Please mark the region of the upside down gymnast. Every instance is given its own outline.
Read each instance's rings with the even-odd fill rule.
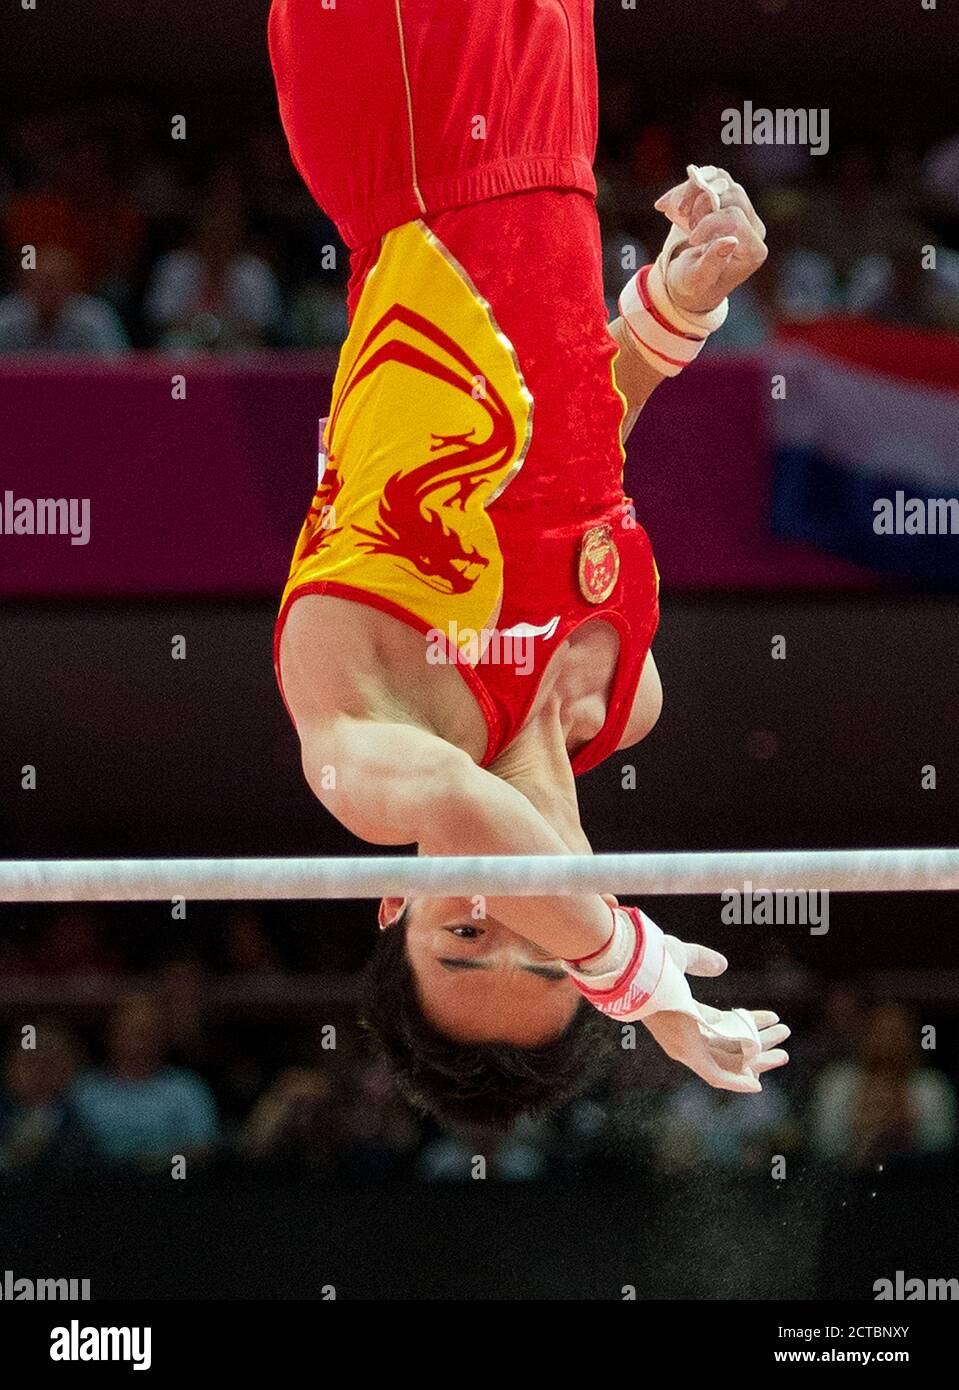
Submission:
[[[653,388],[692,360],[726,315],[726,296],[765,260],[764,230],[742,188],[716,167],[696,168],[657,203],[669,232],[661,256],[626,285],[616,321],[606,324],[593,170],[598,102],[591,0],[465,0],[437,7],[432,0],[273,0],[268,33],[281,115],[294,163],[350,249],[349,334],[341,352],[323,444],[325,467],[296,547],[276,627],[275,664],[281,692],[300,739],[304,774],[319,799],[350,832],[375,845],[417,845],[420,855],[589,853],[578,810],[575,777],[646,736],[663,699],[650,646],[658,623],[658,576],[649,541],[623,491],[624,442]],[[383,900],[365,1016],[410,1098],[452,1124],[506,1126],[523,1111],[553,1108],[597,1076],[624,1022],[642,1022],[666,1053],[718,1088],[755,1093],[763,1072],[786,1062],[786,1029],[770,1011],[717,1010],[695,1002],[685,976],[718,976],[727,964],[717,952],[666,936],[646,915],[603,894],[533,898]],[[524,664],[501,658],[521,638]]]

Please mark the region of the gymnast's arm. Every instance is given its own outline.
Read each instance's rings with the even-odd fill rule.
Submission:
[[[370,843],[384,845],[418,844],[420,853],[427,856],[568,854],[570,849],[521,791],[477,765],[468,754],[419,727],[338,716],[333,719],[299,724],[303,767],[307,782],[330,812],[351,832]],[[605,945],[612,931],[610,908],[599,894],[574,894],[561,896],[489,899],[489,909],[510,928],[558,958],[581,959]]]
[[[616,384],[626,401],[626,411],[621,430],[621,437],[624,445],[632,431],[644,406],[658,385],[666,378],[649,365],[633,345],[630,339],[630,331],[622,316],[608,324],[608,331],[620,350],[614,362],[614,373]]]
[[[341,717],[299,726],[305,775],[318,797],[345,826],[360,837],[377,844],[416,843],[426,855],[481,855],[569,853],[568,848],[526,797],[513,786],[476,765],[468,755],[429,732],[416,727]],[[675,991],[683,972],[708,975],[721,974],[726,962],[716,953],[666,937],[669,953],[679,953],[673,972],[661,971],[677,999],[659,1003],[660,1012],[640,1018],[669,1056],[684,1063],[711,1084],[742,1092],[762,1089],[755,1075],[730,1055],[728,1042],[703,1035],[698,1019],[744,1032],[740,1018],[697,1006],[685,984]],[[557,958],[579,961],[613,946],[611,904],[598,894],[563,895],[547,897],[489,898],[487,909],[514,931]],[[747,1031],[766,1049],[752,1064],[757,1072],[783,1063],[787,1056],[773,1046],[789,1034],[787,1028],[775,1028],[775,1015],[757,1014]],[[643,1007],[653,1004],[654,992]]]
[[[628,409],[621,429],[624,444],[652,391],[666,378],[648,361],[651,350],[671,361],[672,344],[679,346],[680,363],[696,355],[687,347],[690,330],[694,342],[713,330],[726,314],[718,312],[728,296],[766,261],[765,228],[744,189],[723,170],[709,165],[700,169],[690,165],[686,180],[659,199],[655,206],[674,224],[659,260],[661,287],[668,302],[668,320],[658,312],[658,324],[652,324],[649,311],[629,320],[619,316],[609,326],[609,332],[620,350],[613,365],[617,386],[626,399]],[[641,338],[650,328],[660,339],[654,350],[652,338],[641,351]],[[676,336],[663,346],[662,328],[672,325]],[[629,302],[633,277],[620,302]],[[652,271],[647,283],[651,294],[656,272]],[[637,315],[637,302],[634,294],[632,314]],[[649,297],[645,288],[641,296],[644,302]]]

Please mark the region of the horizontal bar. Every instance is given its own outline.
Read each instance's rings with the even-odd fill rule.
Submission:
[[[821,851],[745,851],[708,853],[605,854],[592,856],[433,858],[422,857],[66,860],[0,861],[0,902],[217,900],[356,899],[389,896],[539,896],[600,891],[626,895],[685,895],[742,892],[747,881],[754,891],[959,891],[959,848]]]

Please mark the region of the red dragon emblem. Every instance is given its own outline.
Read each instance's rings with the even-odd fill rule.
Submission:
[[[475,427],[461,434],[430,434],[429,457],[417,466],[391,475],[383,486],[375,527],[352,527],[363,539],[357,542],[357,549],[394,556],[404,569],[427,587],[444,594],[468,593],[489,561],[444,520],[443,513],[461,512],[484,478],[497,473],[513,456],[516,446],[516,427],[500,394],[484,375],[475,361],[432,321],[397,303],[380,318],[362,345],[334,409],[328,431],[330,465],[334,464],[336,423],[345,401],[362,382],[388,363],[400,363],[448,385],[485,411],[491,427],[487,437],[477,442]],[[319,551],[343,527],[325,528],[318,522],[323,510],[333,504],[342,479],[328,469],[311,511],[317,526],[306,553]],[[388,334],[396,324],[405,325],[452,360],[452,364],[425,348]],[[479,398],[475,393],[478,379],[485,384]],[[442,499],[436,495],[455,487],[453,494]]]

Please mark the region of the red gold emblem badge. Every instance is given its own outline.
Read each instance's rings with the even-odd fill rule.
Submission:
[[[581,542],[579,565],[579,584],[583,599],[592,604],[601,604],[612,594],[618,579],[620,567],[620,557],[614,540],[611,526],[604,524],[592,528],[585,533]]]

